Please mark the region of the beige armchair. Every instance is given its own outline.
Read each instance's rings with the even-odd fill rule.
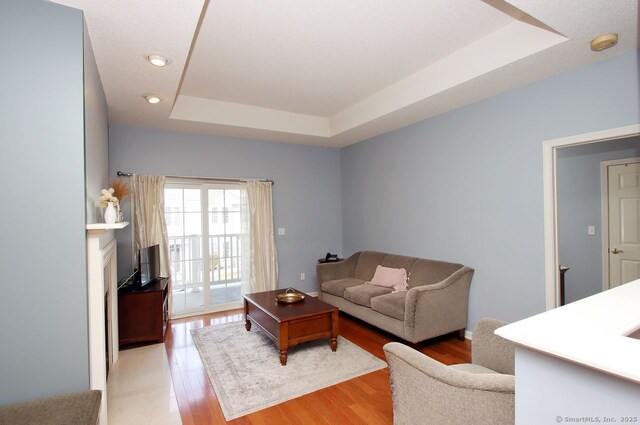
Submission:
[[[390,371],[394,421],[394,425],[434,424],[461,425],[476,424],[498,425],[515,424],[514,401],[515,380],[514,373],[514,349],[511,343],[494,334],[495,330],[507,323],[491,319],[482,319],[478,324],[473,334],[472,349],[472,363],[447,366],[405,345],[396,342],[385,344],[384,349]]]
[[[89,391],[79,392],[8,405],[0,406],[0,424],[23,425],[95,425],[99,423],[99,417],[101,401],[101,390],[90,390]]]

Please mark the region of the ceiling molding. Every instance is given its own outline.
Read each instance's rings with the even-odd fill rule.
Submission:
[[[461,49],[456,52],[337,114],[331,118],[332,137],[426,99],[513,62],[537,53],[565,41],[566,37],[516,20],[511,24]],[[427,114],[424,118],[432,116]]]
[[[328,118],[288,112],[248,105],[187,96],[179,96],[169,118],[176,119],[240,127],[321,137],[330,137],[330,122]]]

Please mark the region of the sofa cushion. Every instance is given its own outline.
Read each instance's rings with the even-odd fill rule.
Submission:
[[[409,280],[408,284],[409,288],[437,283],[452,275],[454,272],[463,267],[463,265],[454,263],[423,259],[418,259],[413,264],[410,270]]]
[[[371,298],[390,293],[393,292],[391,288],[382,287],[369,284],[361,284],[363,285],[349,287],[344,292],[343,297],[347,300],[359,305],[367,307],[371,307]]]
[[[468,363],[463,364],[458,364],[449,366],[450,368],[459,370],[464,372],[476,374],[500,374],[495,371],[485,367],[479,365]]]
[[[345,279],[340,279],[323,282],[321,285],[321,290],[330,294],[341,297],[344,297],[345,288],[346,289],[350,287],[362,285],[365,283],[363,280],[351,278],[343,278]]]
[[[378,296],[371,299],[370,303],[373,310],[390,317],[400,320],[404,320],[405,310],[405,301],[407,292],[397,292]]]
[[[377,266],[380,264],[384,257],[389,254],[369,251],[364,251],[359,256],[355,271],[355,278],[360,279],[364,281],[370,281],[374,275]]]

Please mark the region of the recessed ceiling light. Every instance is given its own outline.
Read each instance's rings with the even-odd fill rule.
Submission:
[[[158,96],[153,94],[148,94],[144,95],[144,97],[147,101],[148,103],[152,104],[156,104],[160,102],[161,100],[162,99]]]
[[[598,52],[607,49],[616,45],[618,41],[618,35],[615,33],[610,33],[608,34],[601,35],[595,38],[591,42],[591,50]]]
[[[162,56],[153,54],[152,55],[148,55],[146,58],[149,62],[155,66],[159,67],[163,67],[167,65],[169,63],[168,59]]]

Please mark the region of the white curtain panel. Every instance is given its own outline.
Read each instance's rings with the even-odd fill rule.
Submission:
[[[257,292],[273,290],[278,287],[278,263],[274,235],[272,197],[272,183],[250,179],[247,183],[247,200],[249,208],[250,244],[250,259],[249,292]]]
[[[160,245],[160,274],[164,277],[169,277],[168,298],[169,307],[167,311],[171,312],[172,290],[171,286],[169,256],[169,249],[167,229],[164,214],[164,194],[165,176],[140,175],[134,174],[131,179],[134,217],[133,231],[134,235],[134,252],[146,247],[158,244]]]

